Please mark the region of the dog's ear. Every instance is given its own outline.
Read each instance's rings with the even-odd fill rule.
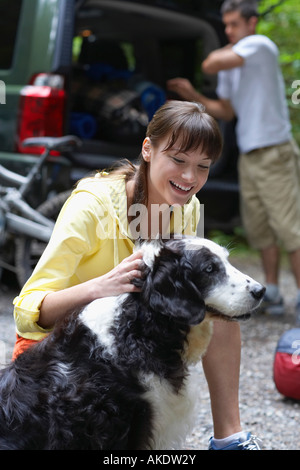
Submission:
[[[171,317],[178,322],[190,325],[194,325],[199,323],[204,319],[206,311],[205,304],[191,278],[191,266],[184,256],[169,250],[163,250],[157,258],[150,273],[145,280],[145,284],[143,288],[143,298],[149,305],[152,310]]]
[[[140,289],[144,286],[144,282],[152,268],[155,260],[155,257],[159,254],[161,249],[162,249],[163,245],[161,238],[158,238],[150,243],[142,239],[138,239],[136,243],[136,249],[141,249],[144,245],[143,262],[140,268],[141,272],[141,278],[135,278],[130,282]]]
[[[187,298],[187,296],[182,296],[177,293],[173,295],[171,292],[166,295],[161,295],[160,291],[154,290],[150,298],[149,304],[152,310],[156,311],[171,317],[177,322],[188,325],[196,325],[200,323],[204,320],[206,309],[205,302],[201,299],[197,299]]]

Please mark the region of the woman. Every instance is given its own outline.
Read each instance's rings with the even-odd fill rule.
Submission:
[[[218,159],[222,148],[222,140],[218,126],[212,117],[205,113],[201,105],[189,102],[169,101],[158,110],[149,124],[138,165],[124,164],[108,173],[102,172],[80,182],[61,211],[50,241],[34,272],[14,302],[14,313],[17,331],[17,339],[14,358],[34,341],[39,341],[50,332],[54,322],[69,312],[99,297],[115,295],[138,290],[130,281],[140,275],[141,252],[133,252],[135,239],[154,237],[159,233],[166,236],[173,232],[194,235],[199,221],[199,202],[195,195],[207,181],[210,165]],[[239,419],[238,396],[240,349],[239,325],[216,322],[213,339],[203,363],[210,389],[214,424],[214,438],[222,438],[241,431]]]

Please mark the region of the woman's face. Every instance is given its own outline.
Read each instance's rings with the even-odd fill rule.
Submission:
[[[197,150],[189,151],[186,153],[179,152],[179,145],[175,144],[171,149],[164,151],[168,141],[168,137],[162,140],[155,148],[148,137],[143,142],[142,152],[144,160],[148,162],[149,166],[148,173],[148,200],[149,204],[159,204],[178,205],[182,206],[187,203],[189,199],[201,189],[207,180],[211,163],[211,159],[206,155]]]

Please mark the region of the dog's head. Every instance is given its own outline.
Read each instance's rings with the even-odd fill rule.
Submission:
[[[245,318],[254,309],[258,306],[265,292],[265,288],[253,279],[234,268],[228,261],[228,251],[211,241],[194,237],[175,239],[165,241],[157,240],[142,244],[144,267],[144,275],[142,280],[136,280],[135,284],[140,286],[142,299],[153,310],[169,316],[181,323],[192,325],[201,323],[207,311],[210,315],[235,320]]]

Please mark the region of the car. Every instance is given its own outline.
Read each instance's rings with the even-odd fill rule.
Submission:
[[[50,190],[36,192],[36,205],[51,192],[65,189],[92,170],[107,168],[116,160],[127,158],[133,161],[138,157],[147,124],[156,109],[168,99],[179,99],[166,90],[166,80],[176,76],[188,77],[198,89],[208,96],[215,96],[216,76],[204,76],[201,70],[201,63],[208,53],[226,42],[219,12],[220,0],[197,2],[167,1],[82,0],[13,0],[2,0],[0,7],[0,82],[0,164],[16,171],[26,172],[43,149],[26,147],[21,144],[27,137],[76,135],[82,139],[82,146],[67,159],[53,154],[42,177],[42,184]],[[239,218],[238,187],[236,167],[237,151],[233,124],[219,123],[225,139],[223,156],[213,167],[208,182],[198,195],[204,206],[205,227],[230,229]]]

